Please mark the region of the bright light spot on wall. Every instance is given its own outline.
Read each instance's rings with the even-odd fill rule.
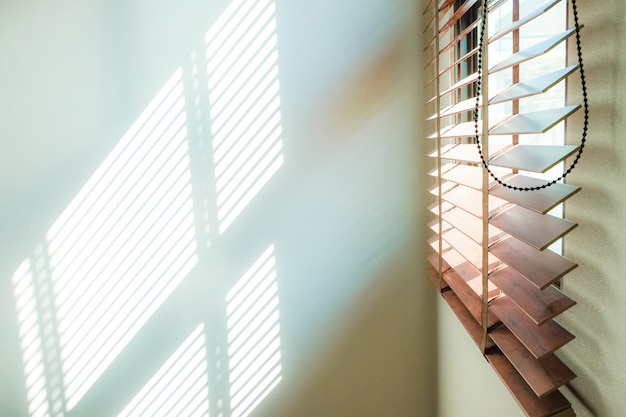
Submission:
[[[227,317],[231,417],[244,417],[250,414],[254,409],[274,388],[282,380],[281,365],[279,314],[277,276],[275,267],[274,246],[271,245],[226,295]]]
[[[13,278],[14,294],[16,302],[21,343],[23,364],[25,371],[25,376],[29,416],[34,417],[50,417],[48,393],[46,385],[45,372],[43,359],[42,334],[37,306],[34,278],[30,260],[25,260],[14,273]]]
[[[219,228],[220,234],[226,230],[283,164],[281,124],[275,8],[274,2],[267,0],[232,1],[220,18],[207,34],[206,39],[213,142]]]
[[[204,331],[204,326],[200,325],[194,331],[146,384],[117,417],[170,417],[174,416],[189,417],[209,417],[209,401],[207,363],[207,355]]]
[[[44,376],[39,371],[37,383],[48,387],[49,409],[69,412],[98,379],[151,316],[191,270],[197,261],[188,150],[185,108],[181,70],[177,70],[47,232],[46,246],[41,260],[34,266],[36,295],[32,290],[17,292],[18,284],[27,288],[28,274],[16,272],[16,299],[24,314],[34,318],[21,324],[23,344],[31,339],[32,321],[43,328],[43,356],[28,356],[27,373],[42,366],[48,370]],[[36,408],[40,400],[33,395],[28,399],[31,409]],[[42,310],[40,318],[26,312]],[[28,381],[28,389],[39,389]],[[31,417],[38,415],[33,409]],[[29,352],[33,345],[28,342]],[[24,355],[29,355],[25,346]]]
[[[56,299],[64,382],[68,406],[70,411],[196,263],[195,233],[193,219],[186,122],[183,94],[182,71],[178,70],[170,79],[59,219],[51,228],[48,236],[52,278]]]

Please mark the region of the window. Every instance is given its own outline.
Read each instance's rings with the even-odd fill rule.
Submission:
[[[566,105],[565,92],[571,75],[582,71],[577,64],[567,66],[566,41],[578,36],[577,23],[566,29],[567,2],[556,0],[485,0],[487,21],[483,24],[483,2],[475,0],[432,0],[425,9],[428,63],[427,68],[428,118],[432,184],[430,189],[434,201],[430,208],[433,213],[429,275],[492,366],[529,417],[574,416],[571,405],[558,389],[576,376],[554,353],[575,337],[553,319],[576,303],[559,289],[558,281],[577,265],[561,255],[560,239],[577,226],[562,217],[562,204],[581,189],[561,181],[570,157],[580,157],[581,147],[565,144],[565,120],[584,106]]]

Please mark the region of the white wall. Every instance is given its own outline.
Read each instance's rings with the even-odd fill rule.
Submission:
[[[228,8],[228,1],[124,2],[111,1],[7,1],[0,6],[0,104],[0,333],[0,415],[30,416],[28,397],[37,394],[33,380],[25,379],[24,360],[41,372],[49,388],[38,392],[63,399],[64,416],[117,416],[199,325],[203,326],[204,355],[211,415],[229,415],[226,294],[266,248],[273,246],[279,307],[281,381],[252,413],[258,416],[432,416],[435,412],[434,356],[433,293],[421,276],[422,205],[419,75],[417,15],[413,2],[357,1],[274,1],[279,74],[283,164],[223,233],[218,233],[211,148],[211,108],[206,87],[205,36]],[[81,191],[100,188],[87,182],[101,177],[97,168],[111,159],[122,139],[177,68],[181,71],[187,131],[184,144],[191,181],[179,190],[194,207],[184,221],[194,222],[193,268],[140,327],[120,348],[83,394],[70,407],[66,393],[52,393],[54,387],[67,388],[62,376],[73,353],[53,345],[36,350],[51,357],[39,361],[23,344],[25,306],[15,300],[26,300],[39,324],[52,323],[51,341],[62,331],[55,319],[59,289],[53,286],[52,316],[45,316],[43,283],[62,280],[50,265],[53,227],[67,212]],[[39,297],[29,297],[13,283],[21,263],[32,260],[32,288]],[[76,266],[86,247],[98,239],[96,234],[65,256]],[[93,269],[67,282],[98,281]],[[141,243],[168,248],[174,244],[166,239]],[[76,314],[75,322],[85,319],[70,303],[61,306]],[[102,325],[110,316],[95,319],[94,326]],[[106,210],[108,205],[96,197],[96,205]],[[68,236],[79,236],[82,232],[68,228]],[[82,217],[95,212],[82,206]],[[96,254],[86,258],[96,263]],[[105,312],[117,318],[114,309]]]

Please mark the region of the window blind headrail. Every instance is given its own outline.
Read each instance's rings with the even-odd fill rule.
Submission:
[[[545,13],[562,0],[551,0],[537,9],[526,15],[520,19],[514,22],[510,25],[501,29],[489,37],[489,41],[492,42],[497,40],[503,37]]]

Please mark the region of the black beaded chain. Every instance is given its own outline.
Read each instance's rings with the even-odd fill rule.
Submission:
[[[534,191],[544,189],[555,184],[566,177],[574,168],[580,160],[585,145],[588,128],[589,115],[587,90],[586,81],[583,65],[580,30],[576,0],[571,0],[573,14],[575,26],[575,34],[580,77],[582,89],[584,116],[583,130],[581,142],[578,152],[572,164],[561,176],[556,179],[539,186],[529,187],[517,187],[506,183],[496,176],[491,170],[483,154],[480,139],[478,124],[478,116],[480,104],[480,98],[482,79],[482,63],[484,44],[484,38],[487,16],[487,0],[483,1],[482,19],[479,44],[478,59],[478,71],[477,88],[476,105],[473,115],[475,127],[475,137],[477,144],[478,150],[483,166],[494,180],[506,188],[518,191]]]

